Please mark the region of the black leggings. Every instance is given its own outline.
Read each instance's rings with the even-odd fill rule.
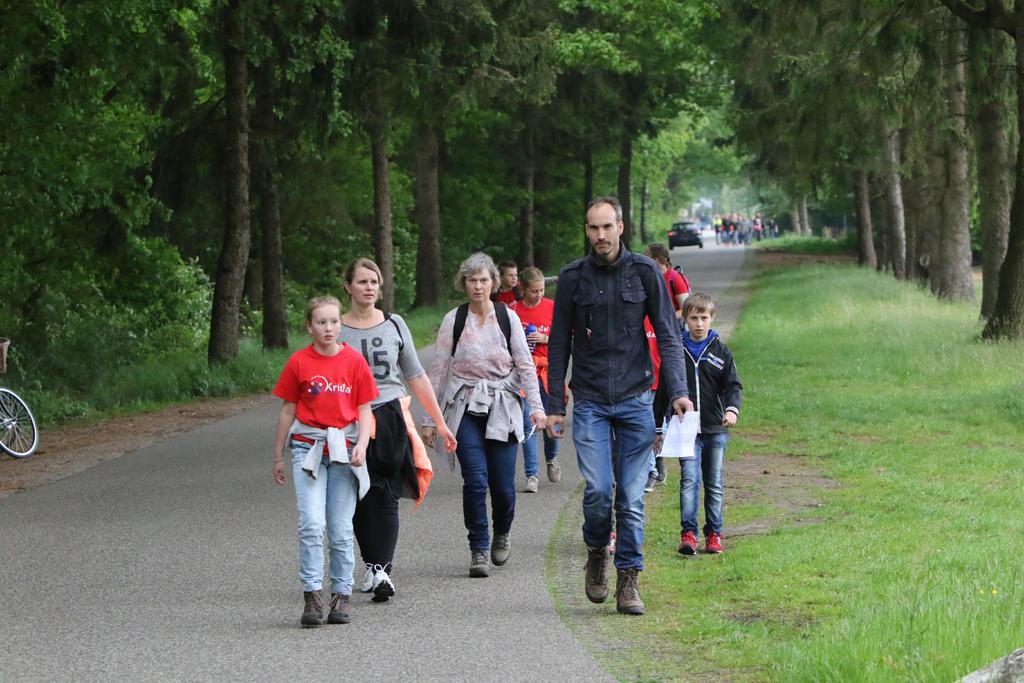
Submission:
[[[365,564],[382,566],[390,573],[399,531],[398,501],[388,489],[374,486],[367,493],[357,504],[353,519],[354,534]]]

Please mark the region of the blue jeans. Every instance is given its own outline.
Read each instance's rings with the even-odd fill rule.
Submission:
[[[616,527],[615,565],[617,569],[643,569],[644,512],[643,497],[648,474],[648,458],[655,435],[651,392],[644,393],[616,404],[607,404],[578,399],[573,410],[573,440],[576,448],[579,467],[586,483],[583,499],[583,536],[587,547],[598,548],[609,544],[612,522],[613,495]],[[613,463],[613,429],[615,436],[616,457]]]
[[[547,462],[553,461],[557,458],[559,450],[559,440],[548,436],[545,430],[539,429],[530,438],[525,440],[522,445],[524,465],[524,472],[526,476],[536,476],[538,471],[537,442],[539,433],[543,434],[545,457]],[[529,434],[532,427],[530,416],[530,408],[524,399],[524,434]],[[548,409],[548,397],[543,385],[538,379],[539,390],[542,403],[546,412]]]
[[[723,470],[725,450],[729,434],[723,432],[710,434],[698,434],[695,443],[695,458],[681,460],[680,513],[683,533],[690,531],[697,535],[698,529],[698,504],[699,488],[703,480],[705,523],[703,530],[705,536],[714,533],[721,534],[724,493]]]
[[[507,443],[485,438],[487,417],[466,413],[462,419],[456,436],[458,443],[457,454],[463,479],[463,510],[470,548],[474,550],[488,550],[490,546],[486,499],[489,488],[490,491],[494,534],[505,534],[510,531],[515,511],[515,479],[517,442],[512,437]]]
[[[297,500],[299,549],[299,577],[304,591],[319,591],[322,587],[324,562],[323,544],[325,529],[328,539],[331,592],[351,594],[355,562],[354,549],[353,515],[358,498],[358,482],[349,465],[337,463],[330,464],[327,458],[322,459],[316,480],[302,469],[302,463],[311,445],[297,441],[291,441],[292,473]]]

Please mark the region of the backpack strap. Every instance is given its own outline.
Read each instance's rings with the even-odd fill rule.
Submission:
[[[690,282],[688,278],[679,265],[674,266],[674,270],[680,274],[686,287],[688,292],[692,292],[692,287]]]
[[[390,321],[395,328],[398,335],[399,343],[399,353],[404,349],[404,341],[401,330],[397,322],[393,318],[391,313],[384,311],[383,313],[385,321]]]
[[[511,324],[507,307],[500,302],[495,304],[495,310],[496,316],[499,326],[503,333],[506,343],[506,348],[511,355],[510,343],[511,331]]]
[[[454,356],[458,343],[465,326],[468,316],[468,303],[464,303],[457,307],[453,330],[453,334],[451,351],[451,355]]]
[[[459,340],[464,329],[468,316],[469,310],[469,303],[464,303],[457,308],[454,322],[451,355],[454,356]],[[511,323],[506,306],[498,301],[494,303],[497,322],[506,340],[506,347],[510,354]]]

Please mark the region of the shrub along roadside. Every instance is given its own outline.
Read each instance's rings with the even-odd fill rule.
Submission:
[[[768,251],[781,251],[800,254],[817,255],[846,254],[856,254],[856,234],[851,231],[841,239],[829,239],[812,236],[805,236],[787,235],[776,239],[754,242],[751,246],[756,249]]]
[[[1019,647],[1024,640],[1024,571],[1024,518],[1019,501],[1024,485],[1019,450],[1024,409],[1024,357],[1021,345],[981,343],[975,306],[938,302],[912,285],[898,283],[876,273],[847,266],[815,266],[781,270],[759,276],[731,341],[747,392],[742,418],[728,449],[726,470],[725,555],[678,556],[678,471],[648,499],[647,565],[640,585],[649,615],[615,627],[642,641],[646,659],[632,662],[642,679],[673,680],[703,675],[737,680],[820,681],[951,681]],[[731,497],[728,461],[750,464],[766,457],[799,459],[839,484],[815,493],[822,507],[796,515],[783,504],[769,509]],[[764,516],[774,517],[769,533],[729,539],[729,525]]]
[[[0,383],[18,390],[29,402],[42,427],[73,421],[94,421],[108,416],[144,412],[170,403],[269,392],[291,352],[310,342],[305,329],[290,332],[290,350],[264,352],[258,339],[244,338],[238,357],[230,362],[212,367],[207,364],[204,344],[169,352],[118,365],[92,367],[82,373],[91,378],[89,382],[71,383],[89,387],[85,389],[71,389],[68,382],[42,378],[30,378],[22,373],[0,378]],[[434,343],[441,318],[454,304],[446,303],[401,314],[409,325],[417,348]],[[27,360],[24,349],[12,347],[12,364]],[[68,364],[89,363],[81,359],[93,354],[84,352],[65,359]]]

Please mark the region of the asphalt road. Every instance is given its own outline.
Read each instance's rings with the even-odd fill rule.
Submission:
[[[417,510],[402,500],[402,526],[393,575],[398,593],[389,603],[375,604],[357,592],[351,625],[298,629],[302,600],[297,577],[294,492],[271,482],[272,441],[278,402],[270,398],[256,409],[142,449],[63,480],[0,500],[0,681],[157,680],[306,680],[405,681],[612,680],[558,619],[544,577],[544,555],[558,511],[573,499],[579,478],[570,439],[563,442],[563,481],[550,485],[543,476],[538,494],[519,494],[510,562],[486,579],[468,579],[469,553],[461,513],[461,479],[442,456],[434,456],[435,478],[424,504]],[[744,249],[715,249],[712,235],[705,249],[674,250],[673,258],[684,267],[696,290],[722,297],[718,324],[726,332],[735,316],[729,297],[745,258]],[[612,601],[594,609],[615,610]]]

